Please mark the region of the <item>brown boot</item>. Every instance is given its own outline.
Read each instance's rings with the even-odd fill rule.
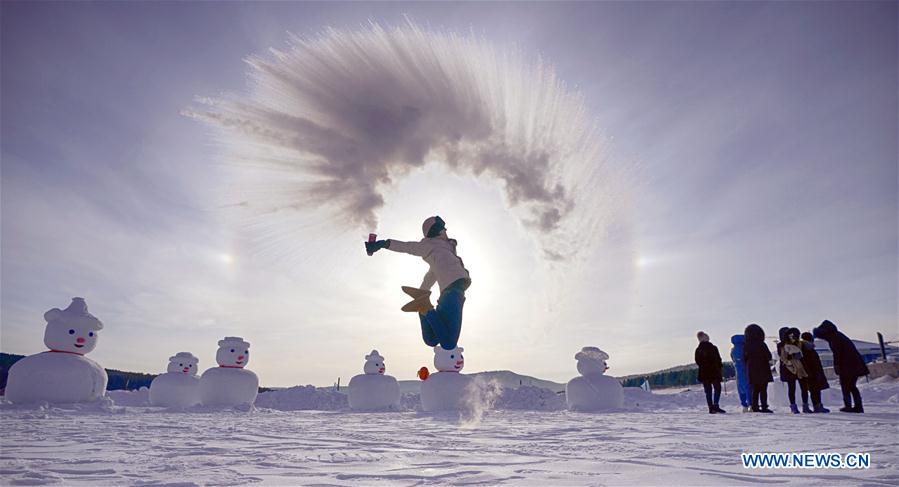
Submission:
[[[430,293],[419,296],[402,307],[402,311],[407,312],[417,312],[422,315],[433,309],[433,306],[431,305],[429,297]]]
[[[431,292],[429,290],[425,290],[409,286],[402,286],[402,291],[411,297],[411,298],[415,299],[421,296],[426,295],[430,295]]]

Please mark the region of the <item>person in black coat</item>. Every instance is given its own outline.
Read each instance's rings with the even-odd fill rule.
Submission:
[[[756,324],[749,324],[744,331],[744,345],[743,356],[752,393],[752,404],[751,408],[753,412],[772,413],[767,404],[767,384],[773,381],[773,376],[771,372],[770,363],[772,356],[770,351],[765,343],[765,334],[762,328]]]
[[[727,412],[719,407],[719,403],[721,392],[722,370],[723,364],[717,347],[710,343],[708,335],[702,331],[698,331],[697,336],[699,343],[694,355],[695,361],[698,366],[698,379],[703,385],[710,414],[723,413]]]
[[[811,401],[814,413],[829,413],[829,410],[823,406],[821,395],[821,391],[830,387],[819,356],[815,349],[813,333],[805,332],[801,334],[802,363],[808,375],[807,381],[808,387],[808,392],[811,397]],[[803,393],[803,402],[806,403],[805,393]]]
[[[857,379],[870,373],[863,359],[851,339],[837,329],[836,325],[828,320],[824,320],[813,332],[814,338],[820,338],[828,342],[833,355],[834,371],[839,377],[845,407],[839,409],[844,412],[864,413],[860,392],[856,385]]]

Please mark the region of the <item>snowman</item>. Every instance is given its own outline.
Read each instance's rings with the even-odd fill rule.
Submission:
[[[370,354],[365,356],[366,361],[363,367],[364,374],[357,375],[352,378],[349,384],[348,398],[350,407],[354,410],[363,411],[383,410],[388,409],[395,410],[399,408],[400,391],[398,382],[394,377],[384,374],[386,368],[383,357],[376,350],[372,350]]]
[[[198,376],[198,358],[188,352],[179,352],[170,358],[166,373],[158,375],[151,383],[149,393],[149,400],[152,405],[179,408],[187,408],[200,403],[200,380]]]
[[[464,366],[463,347],[457,347],[451,350],[445,350],[438,344],[434,349],[434,365],[439,372],[428,375],[421,386],[421,402],[423,411],[453,411],[462,409],[464,405],[465,391],[471,380],[469,376],[459,373]]]
[[[103,327],[102,322],[89,313],[84,298],[75,297],[65,310],[54,308],[43,314],[47,323],[43,341],[50,350],[18,360],[10,369],[5,394],[7,399],[14,403],[30,403],[44,401],[51,403],[70,403],[94,401],[104,395],[108,379],[106,372],[100,365],[84,356],[96,347],[99,332]]]
[[[253,372],[244,369],[249,360],[249,344],[240,337],[226,337],[218,342],[219,348],[216,355],[216,360],[219,366],[205,370],[200,379],[200,396],[202,405],[221,406],[234,406],[253,403],[258,393],[258,378]]]
[[[605,362],[610,356],[596,347],[584,347],[575,356],[578,371],[582,376],[571,379],[566,386],[566,396],[569,409],[576,411],[595,411],[622,408],[624,400],[623,388],[616,378],[604,375],[608,367]]]

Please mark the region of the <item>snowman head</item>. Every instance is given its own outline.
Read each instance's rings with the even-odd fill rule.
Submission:
[[[463,348],[458,346],[450,350],[447,350],[438,345],[434,347],[435,358],[434,356],[434,365],[438,371],[451,372],[460,372],[464,366]]]
[[[97,331],[103,328],[102,322],[88,312],[87,305],[83,298],[75,297],[65,310],[54,308],[45,313],[44,317],[47,322],[44,338],[45,345],[52,351],[67,352],[79,354],[87,354],[95,348],[98,337]]]
[[[379,354],[377,350],[372,350],[370,354],[365,356],[364,373],[367,374],[384,374],[386,368],[384,358]]]
[[[167,372],[180,373],[187,375],[197,375],[198,363],[198,358],[188,352],[178,352],[177,354],[169,358],[169,363],[167,368]]]
[[[242,368],[246,366],[249,360],[249,346],[251,345],[240,337],[226,337],[218,342],[219,348],[216,355],[216,360],[219,366],[228,367]]]
[[[603,375],[608,368],[606,361],[609,357],[609,355],[596,347],[584,347],[574,356],[577,361],[577,369],[580,374],[585,376],[598,375]]]

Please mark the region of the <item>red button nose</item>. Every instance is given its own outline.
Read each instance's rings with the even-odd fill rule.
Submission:
[[[244,359],[245,358],[242,354],[241,356],[238,356],[238,359],[239,361]]]
[[[80,337],[76,339],[76,343],[84,343],[86,340],[82,337]]]

